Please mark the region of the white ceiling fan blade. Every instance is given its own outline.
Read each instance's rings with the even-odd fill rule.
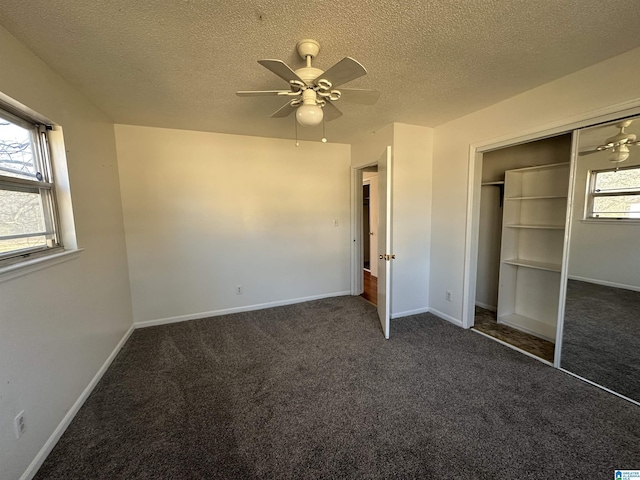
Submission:
[[[293,100],[289,102],[288,102],[275,112],[271,115],[271,118],[281,118],[289,116],[292,113],[297,109],[290,104],[294,101]]]
[[[333,88],[351,81],[366,74],[367,72],[363,65],[362,65],[351,57],[346,57],[340,61],[326,71],[315,80],[317,86],[318,81],[322,79],[327,80],[331,83]]]
[[[287,64],[280,60],[267,59],[265,60],[258,60],[258,64],[259,63],[280,77],[288,83],[292,80],[295,80],[304,83],[303,81]]]
[[[323,108],[324,120],[327,121],[331,121],[336,119],[343,115],[341,111],[334,105],[328,100]]]
[[[364,89],[353,89],[341,88],[340,91],[342,95],[340,99],[347,101],[367,105],[372,105],[376,103],[379,97],[381,92],[376,90]]]
[[[235,95],[242,96],[285,96],[290,94],[291,92],[287,90],[269,90],[265,91],[237,91]]]

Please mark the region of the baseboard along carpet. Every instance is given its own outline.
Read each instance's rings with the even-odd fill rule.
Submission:
[[[393,320],[390,340],[384,340],[374,306],[360,297],[337,297],[269,309],[136,330],[40,469],[36,479],[257,479],[368,478],[545,479],[612,478],[615,469],[640,469],[640,408],[630,403],[484,337],[459,328],[428,313]]]

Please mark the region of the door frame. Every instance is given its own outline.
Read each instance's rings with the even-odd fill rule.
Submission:
[[[516,133],[503,136],[496,139],[470,144],[469,149],[467,199],[463,284],[462,327],[466,329],[471,328],[474,324],[476,292],[480,207],[483,154],[490,151],[543,139],[574,131],[574,130],[614,120],[618,118],[640,114],[640,99],[615,105]],[[556,353],[554,367],[559,368],[561,338],[556,343]],[[564,309],[564,287],[561,292],[560,308]],[[566,264],[567,260],[566,255],[563,261],[563,279],[566,274]],[[559,321],[559,333],[562,326]]]
[[[362,234],[362,242],[361,246],[363,250],[363,261],[362,265],[364,270],[364,263],[365,257],[364,259],[365,244],[367,239],[366,235]],[[372,186],[370,179],[364,179],[363,177],[362,184],[362,188],[366,185]],[[369,231],[371,231],[371,202],[369,199]],[[364,214],[364,210],[361,218],[362,222],[361,226],[364,227],[364,222],[365,218]],[[370,247],[369,246],[370,254],[370,266],[369,270],[371,273],[371,258],[372,256]],[[364,197],[361,205],[364,207]],[[371,198],[371,189],[370,191],[369,198]],[[364,231],[364,228],[361,230]],[[363,194],[364,196],[364,191]]]
[[[363,180],[363,170],[370,167],[379,165],[377,159],[370,163],[356,167],[351,167],[351,181],[352,185],[351,192],[351,201],[352,199],[351,211],[351,295],[356,296],[360,295],[364,292],[363,275],[363,267],[364,255],[362,230],[363,214],[363,194],[362,190]]]

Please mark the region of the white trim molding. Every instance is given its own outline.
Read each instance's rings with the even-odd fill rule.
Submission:
[[[135,328],[144,328],[154,326],[181,322],[212,317],[257,310],[300,303],[327,298],[351,295],[351,291],[342,291],[325,294],[277,301],[231,308],[202,312],[144,321],[138,321],[134,323]]]
[[[414,315],[431,312],[430,311],[428,307],[424,307],[424,308],[415,309],[391,314],[391,319],[396,319]]]
[[[131,325],[100,368],[72,406],[67,412],[59,424],[44,445],[37,454],[20,478],[20,480],[31,480],[62,436],[78,412],[112,363],[115,358],[135,329],[135,325]]]
[[[479,307],[493,312],[497,312],[497,306],[487,304],[476,300],[475,305]]]
[[[567,279],[573,280],[605,286],[633,291],[640,292],[640,287],[636,286],[618,283],[605,280],[593,279],[579,276],[569,275]]]
[[[4,267],[0,269],[0,283],[59,264],[77,258],[84,249],[66,250],[58,253],[54,253]]]
[[[440,311],[431,308],[430,307],[429,312],[436,316],[449,322],[457,326],[462,327],[463,325],[462,321]]]

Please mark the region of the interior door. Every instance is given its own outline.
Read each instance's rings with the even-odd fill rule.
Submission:
[[[391,182],[392,164],[391,147],[388,145],[385,152],[378,161],[378,190],[379,194],[378,239],[378,283],[377,302],[378,314],[385,338],[389,339],[390,321],[390,315],[391,261],[395,256],[391,254]]]

